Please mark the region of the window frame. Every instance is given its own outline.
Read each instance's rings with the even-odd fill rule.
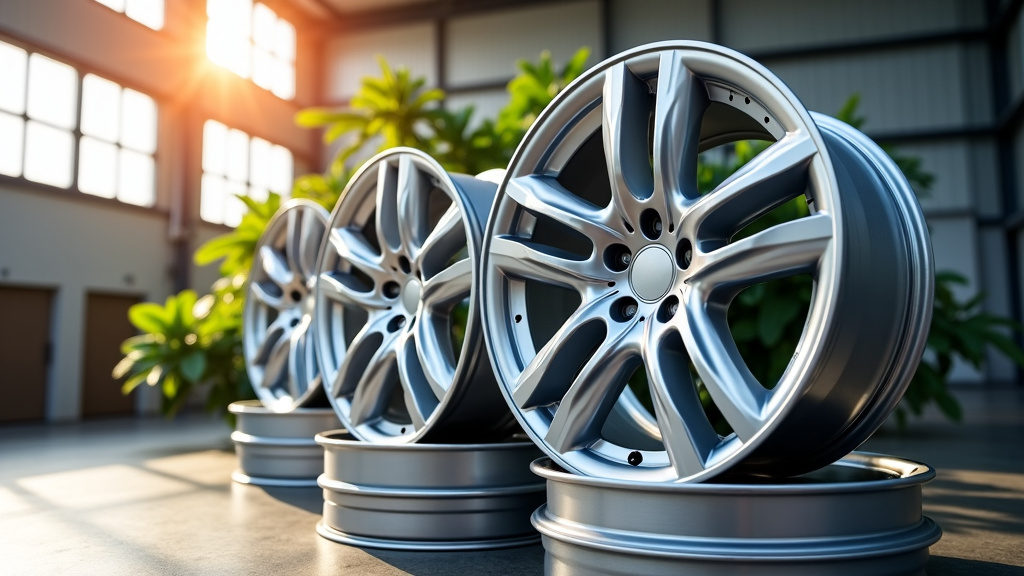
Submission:
[[[26,128],[22,134],[21,173],[18,177],[0,173],[0,185],[49,194],[131,210],[140,210],[148,213],[169,214],[169,210],[161,205],[160,173],[162,164],[161,143],[162,134],[161,125],[163,103],[160,98],[131,82],[71,59],[7,35],[0,35],[0,41],[26,51],[29,57],[36,53],[73,68],[77,75],[76,83],[75,116],[74,128],[69,130],[55,127],[45,122],[40,123],[71,134],[73,141],[70,157],[72,178],[68,188],[56,186],[28,179],[24,176],[25,158],[25,143],[28,123],[32,118],[28,116],[28,104],[27,100],[29,71],[26,67],[25,86],[26,100],[24,109],[20,115],[4,110],[0,111],[21,120]],[[83,192],[79,187],[79,169],[81,140],[84,135],[81,129],[81,120],[84,78],[88,73],[118,84],[122,89],[129,88],[152,99],[156,108],[156,148],[150,156],[154,161],[153,205],[145,206]]]

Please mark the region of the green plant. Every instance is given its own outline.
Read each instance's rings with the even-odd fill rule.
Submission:
[[[139,303],[129,309],[129,319],[143,334],[127,339],[121,346],[125,356],[112,371],[116,379],[126,378],[122,390],[126,395],[143,383],[160,388],[162,395],[161,413],[171,417],[185,405],[195,387],[208,386],[206,408],[210,411],[219,411],[235,400],[253,397],[241,358],[241,296],[245,276],[218,279],[211,293],[199,299],[194,291],[187,290],[167,298],[164,305],[153,303]]]

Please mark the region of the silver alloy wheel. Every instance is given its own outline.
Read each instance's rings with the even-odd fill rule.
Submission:
[[[792,93],[764,67],[732,50],[700,42],[666,42],[639,47],[600,63],[564,90],[539,117],[512,158],[485,232],[482,283],[483,320],[488,350],[503,393],[526,432],[560,465],[573,472],[600,477],[662,482],[703,480],[727,471],[773,475],[796,475],[831,463],[859,445],[886,417],[904,391],[922,353],[930,317],[933,273],[927,231],[911,188],[884,153],[850,127],[830,120],[822,131]],[[775,386],[755,380],[734,342],[727,318],[729,305],[739,292],[752,285],[800,274],[813,278],[813,291],[803,333],[786,370]],[[775,142],[710,193],[697,192],[698,152],[745,138]],[[771,210],[803,195],[811,214],[734,241],[735,234]],[[704,413],[690,364],[734,432],[719,436]],[[646,370],[654,414],[638,402],[625,382],[640,365]]]
[[[315,440],[324,448],[323,473],[318,480],[324,495],[323,516],[316,531],[327,539],[355,546],[403,550],[473,550],[511,547],[537,543],[539,536],[531,525],[530,516],[544,500],[545,483],[530,472],[530,463],[541,455],[536,446],[520,437],[482,444],[373,444],[356,440],[342,429],[319,433]]]
[[[310,327],[315,299],[314,290],[316,279],[314,270],[319,247],[325,232],[329,215],[321,206],[308,200],[294,199],[284,204],[271,219],[257,244],[247,285],[243,322],[243,356],[252,387],[265,407],[276,412],[287,412],[303,406],[325,405]]]
[[[709,576],[741,574],[782,575],[890,575],[923,574],[929,555],[928,547],[940,539],[942,530],[921,511],[922,486],[934,478],[935,470],[924,464],[884,455],[854,452],[834,464],[804,476],[772,482],[762,478],[732,479],[728,482],[657,484],[586,477],[567,473],[544,458],[533,463],[530,469],[547,480],[547,502],[533,514],[532,522],[543,536],[546,573],[563,575],[627,575],[698,574]]]
[[[480,441],[508,436],[515,423],[498,390],[484,354],[475,288],[482,229],[497,186],[493,181],[445,172],[435,160],[414,149],[396,148],[375,156],[353,177],[334,210],[317,264],[318,281],[316,311],[317,354],[328,397],[346,428],[358,439],[378,443],[402,443],[422,441]]]

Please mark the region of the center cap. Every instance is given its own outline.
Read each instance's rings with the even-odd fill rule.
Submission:
[[[664,296],[671,288],[675,274],[675,267],[672,256],[666,248],[660,245],[654,244],[643,248],[633,259],[629,276],[630,283],[634,293],[642,300],[646,302],[653,302]]]
[[[415,314],[420,300],[421,292],[421,286],[420,281],[414,278],[405,284],[401,295],[402,302],[409,314]]]

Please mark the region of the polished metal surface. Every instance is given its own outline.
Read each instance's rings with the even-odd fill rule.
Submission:
[[[243,355],[250,382],[263,405],[276,412],[287,412],[303,406],[326,406],[327,402],[321,389],[320,376],[315,358],[310,327],[314,302],[315,264],[320,244],[325,232],[329,215],[324,208],[309,200],[295,199],[284,204],[270,221],[256,246],[247,286],[243,322]]]
[[[358,441],[343,431],[328,431],[315,437],[324,450],[323,474],[318,480],[324,492],[323,517],[316,530],[325,538],[352,545],[403,550],[465,550],[509,547],[535,543],[539,537],[530,524],[530,515],[544,500],[544,483],[530,473],[529,463],[541,454],[532,443],[521,440],[486,444],[404,444],[382,445]]]
[[[854,129],[822,116],[811,116],[785,85],[761,65],[731,50],[705,43],[677,41],[647,45],[619,54],[591,69],[555,98],[528,132],[509,165],[485,230],[481,290],[486,345],[503,394],[525,430],[556,463],[574,473],[615,479],[666,482],[703,481],[725,472],[788,476],[820,468],[854,449],[884,420],[906,388],[922,353],[931,312],[933,265],[926,227],[912,190],[889,158]],[[731,302],[746,287],[799,275],[814,285],[802,335],[779,382],[760,382],[752,375],[733,338],[727,317]],[[774,143],[706,195],[697,190],[698,155],[706,149],[746,138]],[[777,207],[803,196],[811,214],[746,236],[737,233]],[[702,407],[697,384],[702,385],[732,431],[720,436]],[[653,402],[646,409],[626,382],[642,366]]]
[[[482,228],[497,186],[492,181],[444,172],[438,163],[420,151],[396,147],[373,158],[353,177],[331,216],[328,233],[319,251],[315,323],[317,355],[327,394],[346,428],[357,438],[374,443],[485,441],[508,436],[516,424],[501,396],[484,353],[479,318],[476,279]]]
[[[323,472],[323,450],[315,441],[315,435],[321,431],[337,428],[340,424],[332,408],[298,408],[286,413],[275,412],[263,407],[258,400],[231,403],[228,410],[236,416],[236,429],[231,435],[238,460],[238,469],[233,472],[232,479],[243,484],[291,487],[316,486],[317,477]]]
[[[532,464],[533,471],[548,480],[548,502],[534,513],[532,521],[542,534],[546,552],[545,573],[555,575],[622,575],[635,576],[675,574],[724,575],[897,575],[924,574],[929,546],[939,540],[942,531],[921,511],[921,487],[936,475],[928,465],[878,454],[854,453],[836,463],[803,476],[778,481],[734,477],[725,482],[663,484],[599,479],[567,473],[544,458]]]

